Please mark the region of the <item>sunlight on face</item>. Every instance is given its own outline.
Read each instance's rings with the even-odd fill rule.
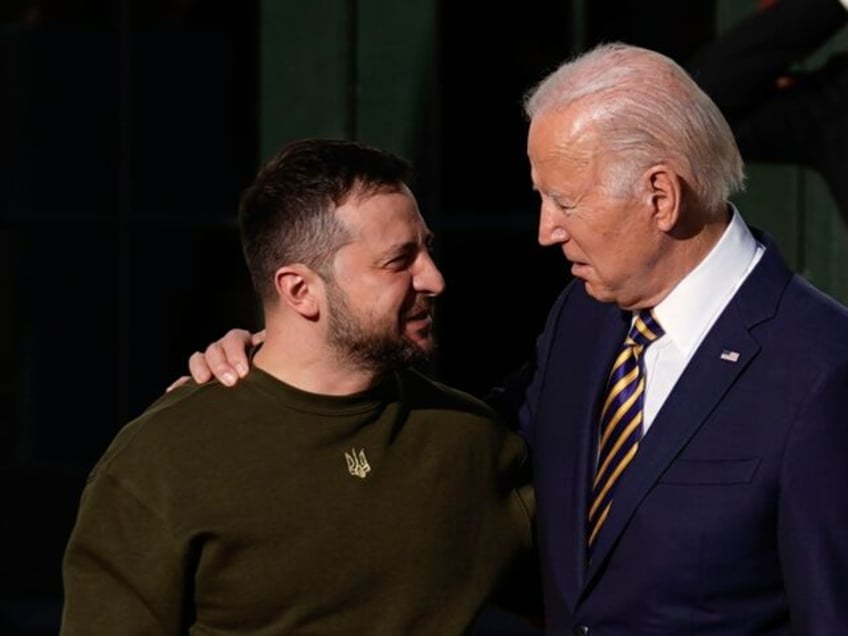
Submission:
[[[328,324],[328,340],[341,355],[365,367],[381,369],[402,367],[422,361],[432,353],[435,343],[432,323],[433,299],[444,290],[444,280],[432,260],[428,247],[431,235],[420,214],[414,196],[407,188],[399,192],[381,192],[364,199],[353,200],[340,207],[337,213],[350,231],[351,241],[337,251],[334,259],[332,279],[327,282]]]
[[[643,285],[653,261],[650,248],[654,240],[649,210],[641,196],[612,197],[603,189],[604,157],[591,152],[592,134],[574,133],[574,115],[567,110],[538,115],[531,123],[528,138],[528,153],[534,187],[541,196],[539,231],[539,243],[544,246],[559,245],[566,259],[572,264],[571,274],[584,282],[587,293],[601,302],[614,302],[625,308],[637,302],[643,293]]]

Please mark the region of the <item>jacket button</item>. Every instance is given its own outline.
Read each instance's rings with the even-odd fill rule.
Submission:
[[[588,626],[582,625],[574,627],[573,632],[573,636],[590,636],[590,630]]]

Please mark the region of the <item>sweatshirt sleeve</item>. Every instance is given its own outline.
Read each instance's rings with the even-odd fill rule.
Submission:
[[[188,617],[185,611],[187,582],[184,565],[186,561],[180,554],[169,530],[161,517],[108,473],[101,473],[92,477],[83,492],[75,526],[71,534],[63,559],[64,604],[60,636],[77,636],[106,633],[112,636],[159,635],[166,636],[186,633]]]

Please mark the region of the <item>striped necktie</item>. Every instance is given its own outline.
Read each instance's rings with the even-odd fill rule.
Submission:
[[[645,384],[645,374],[642,356],[645,348],[665,333],[649,309],[638,313],[615,361],[608,381],[607,396],[601,412],[598,463],[592,487],[590,507],[588,516],[589,532],[588,546],[590,555],[600,530],[608,516],[617,482],[635,455],[642,435],[643,400]]]

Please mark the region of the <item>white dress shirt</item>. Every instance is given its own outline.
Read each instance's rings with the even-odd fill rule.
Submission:
[[[848,10],[848,0],[840,0],[841,4]]]
[[[762,256],[766,248],[756,240],[734,206],[732,219],[721,238],[702,262],[680,282],[664,300],[654,308],[654,315],[666,333],[645,350],[644,361],[647,376],[643,412],[643,434],[649,429],[660,409],[694,353],[721,313]]]

